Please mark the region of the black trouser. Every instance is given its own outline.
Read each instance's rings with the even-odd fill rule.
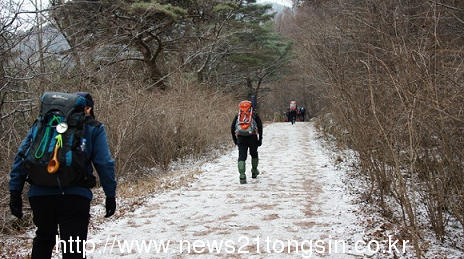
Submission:
[[[79,258],[83,258],[85,241],[87,237],[90,214],[90,200],[84,197],[76,195],[51,195],[49,196],[40,196],[30,197],[29,200],[33,213],[33,221],[37,228],[35,237],[33,241],[32,259],[46,259],[51,258],[53,247],[58,243],[57,240],[61,239],[59,248],[63,254],[63,259]],[[58,231],[58,225],[60,237],[57,239]]]
[[[295,123],[296,117],[297,116],[295,111],[291,111],[290,113],[289,111],[289,121],[293,124]]]
[[[247,152],[249,148],[250,156],[253,158],[258,158],[258,140],[257,135],[253,135],[251,136],[238,136],[237,143],[238,144],[239,156],[238,161],[246,161],[247,157]]]

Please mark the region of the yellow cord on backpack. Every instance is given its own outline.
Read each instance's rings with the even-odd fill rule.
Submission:
[[[58,149],[62,147],[63,146],[62,141],[62,136],[63,135],[59,134],[54,138],[57,140],[54,150],[54,154],[53,157],[49,162],[47,169],[48,173],[52,174],[57,172],[59,168],[59,162],[57,158]]]
[[[61,149],[63,146],[62,135],[60,134],[58,134],[55,138],[57,141],[56,145],[58,145]]]

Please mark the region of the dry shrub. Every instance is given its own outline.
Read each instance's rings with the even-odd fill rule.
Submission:
[[[341,1],[305,1],[295,14],[293,23],[289,28],[289,34],[296,42],[299,53],[298,60],[312,81],[316,81],[323,94],[324,110],[329,116],[320,122],[327,123],[323,127],[359,153],[362,170],[370,180],[369,198],[373,201],[377,199],[387,216],[393,207],[400,207],[400,212],[393,216],[402,220],[405,230],[411,233],[417,257],[421,257],[422,230],[424,225],[431,226],[438,239],[444,240],[448,222],[457,221],[464,227],[464,209],[462,200],[464,185],[463,175],[464,155],[462,148],[464,140],[463,92],[464,72],[462,64],[464,59],[463,38],[456,35],[464,31],[462,20],[464,3],[457,1],[426,2],[418,0],[406,1],[386,1],[372,0],[366,1],[345,0]],[[419,214],[426,211],[428,222],[423,222]]]
[[[2,143],[0,150],[0,170],[2,173],[2,177],[0,177],[0,189],[3,194],[0,200],[0,233],[14,233],[21,232],[31,224],[31,217],[26,216],[20,220],[13,219],[9,209],[9,187],[8,189],[9,174],[14,157],[19,146],[34,120],[32,113],[35,112],[34,106],[36,100],[34,94],[28,94],[25,92],[18,92],[8,93],[1,91],[2,100],[0,107],[1,112],[0,119],[0,143]],[[27,210],[28,204],[24,198],[25,210]]]
[[[137,92],[125,95],[108,93],[103,93],[99,98],[105,101],[105,105],[101,107],[99,113],[107,128],[111,148],[117,163],[117,176],[121,179],[136,179],[143,175],[150,175],[153,167],[167,169],[171,162],[187,158],[198,158],[207,152],[221,147],[225,142],[230,140],[229,126],[235,112],[236,103],[232,98],[219,92],[214,92],[204,87],[196,85],[185,80],[178,79],[178,81],[172,80],[168,90],[162,91]]]

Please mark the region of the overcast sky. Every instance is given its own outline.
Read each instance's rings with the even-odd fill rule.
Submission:
[[[291,0],[257,0],[257,3],[269,2],[273,2],[283,5],[290,7],[292,6]]]

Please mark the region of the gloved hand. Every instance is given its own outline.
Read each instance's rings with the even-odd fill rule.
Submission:
[[[262,144],[262,139],[261,137],[258,141],[258,146],[261,146]]]
[[[11,212],[13,215],[20,219],[23,217],[22,206],[22,201],[21,192],[19,191],[11,190],[10,193],[10,204],[9,202]]]
[[[234,139],[233,137],[234,144],[237,145],[238,144],[236,136]]]
[[[110,216],[114,215],[116,208],[116,202],[115,197],[106,197],[106,201],[105,205],[106,209],[106,213],[105,218],[112,217]]]

